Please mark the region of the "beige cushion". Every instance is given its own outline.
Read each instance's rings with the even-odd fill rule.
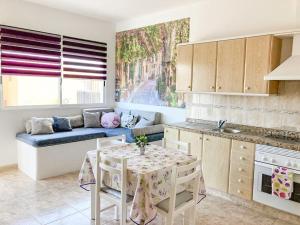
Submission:
[[[157,124],[159,125],[154,125],[146,127],[140,128],[133,128],[132,131],[134,135],[135,136],[146,135],[150,134],[154,134],[164,132],[164,125],[162,124]]]
[[[25,124],[26,133],[30,134],[32,129],[32,119],[30,119],[26,121]],[[53,118],[40,118],[42,119],[46,119],[52,122],[53,125],[54,121]]]
[[[186,191],[184,191],[176,195],[175,208],[176,208],[187,202],[191,201],[193,198],[193,193]],[[168,213],[169,209],[169,204],[170,198],[166,199],[156,205],[158,208]]]
[[[70,120],[71,126],[72,128],[76,128],[83,127],[84,125],[83,116],[81,115],[76,115],[74,116],[73,116],[65,117]]]
[[[84,127],[87,128],[99,128],[101,127],[100,118],[101,116],[100,112],[91,113],[87,112],[85,112],[83,113],[84,121]]]
[[[43,134],[50,134],[54,133],[53,128],[53,119],[51,118],[39,118],[33,117],[31,120],[31,133],[32,135]]]

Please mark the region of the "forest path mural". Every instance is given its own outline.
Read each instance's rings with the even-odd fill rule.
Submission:
[[[175,92],[176,80],[176,48],[179,43],[185,43],[189,41],[190,25],[190,18],[183,19],[149,26],[142,28],[120,32],[116,36],[116,102],[127,102],[141,104],[147,104],[160,106],[181,107],[185,107],[184,98],[183,94],[179,94]]]

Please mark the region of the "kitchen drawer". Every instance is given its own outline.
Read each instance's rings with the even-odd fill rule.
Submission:
[[[249,200],[252,200],[252,185],[248,187],[248,186],[237,184],[230,184],[229,187],[229,193],[236,196]]]
[[[178,141],[179,139],[179,130],[175,128],[165,128],[164,137],[171,140]]]
[[[254,157],[252,156],[250,156],[246,154],[246,155],[242,153],[236,153],[233,151],[232,150],[231,158],[231,162],[234,164],[248,168],[253,168],[254,161]]]
[[[253,170],[254,166],[253,164],[249,165],[247,165],[243,163],[235,162],[231,161],[230,173],[231,173],[235,176],[244,176],[250,178],[254,177],[253,176]]]
[[[253,143],[246,142],[234,140],[232,142],[232,154],[239,154],[244,156],[248,156],[254,158],[255,152],[255,144]]]

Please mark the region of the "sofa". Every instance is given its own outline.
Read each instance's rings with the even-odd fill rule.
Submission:
[[[88,109],[84,109],[83,112],[117,112],[118,114],[127,113],[148,119],[155,123],[151,126],[140,128],[125,128],[121,127],[115,128],[76,128],[71,131],[65,132],[57,132],[52,134],[36,135],[27,134],[26,132],[21,132],[16,135],[18,154],[18,166],[20,170],[35,180],[42,179],[80,170],[83,161],[87,151],[96,149],[97,143],[97,139],[122,135],[126,135],[126,141],[130,143],[134,142],[136,136],[145,135],[148,137],[149,142],[155,142],[160,141],[163,137],[163,124],[161,124],[161,114],[157,112],[153,112],[137,110],[132,110],[117,108],[92,108]]]

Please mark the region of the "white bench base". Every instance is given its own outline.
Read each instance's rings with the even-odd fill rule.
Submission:
[[[38,180],[61,175],[68,173],[73,172],[79,171],[81,167],[86,154],[88,151],[96,149],[97,145],[97,139],[93,139],[91,140],[82,141],[76,142],[56,145],[44,147],[35,147],[25,143],[17,140],[18,156],[18,168],[23,172],[33,179]]]

